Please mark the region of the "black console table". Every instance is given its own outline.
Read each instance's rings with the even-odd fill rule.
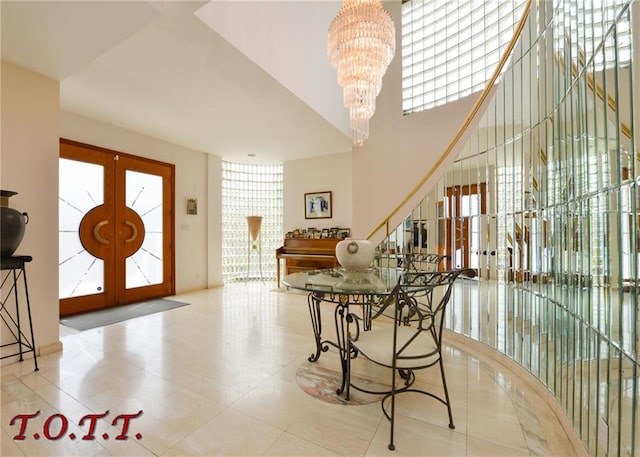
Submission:
[[[32,256],[11,256],[11,257],[0,257],[0,268],[3,276],[0,285],[0,290],[6,290],[5,287],[9,289],[6,296],[0,296],[0,318],[13,337],[13,341],[4,343],[0,345],[2,351],[0,359],[3,359],[19,355],[19,361],[23,361],[23,355],[32,352],[35,366],[35,371],[38,371],[37,358],[29,298],[25,264],[32,261]],[[21,276],[23,280],[24,292],[30,338],[23,332],[22,327],[24,320],[21,321],[19,298],[19,280]],[[9,302],[12,295],[14,297],[15,307],[15,316],[12,312],[9,308]],[[16,351],[5,355],[5,348],[17,346]]]

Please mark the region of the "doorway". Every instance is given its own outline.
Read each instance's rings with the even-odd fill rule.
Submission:
[[[481,254],[480,249],[482,233],[481,220],[482,215],[486,214],[486,182],[477,184],[453,186],[446,189],[448,212],[450,216],[446,220],[446,238],[441,250],[446,255],[451,256],[446,265],[446,269],[461,268],[473,268],[478,272],[481,264],[480,259]]]
[[[126,304],[175,294],[175,264],[173,251],[174,239],[174,165],[72,141],[61,138],[59,168],[59,292],[61,316]]]

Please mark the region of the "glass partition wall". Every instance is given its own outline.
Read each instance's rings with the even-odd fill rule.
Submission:
[[[448,328],[491,347],[514,360],[540,380],[561,405],[591,456],[640,456],[639,303],[640,227],[640,159],[633,115],[637,124],[640,87],[638,64],[640,36],[640,6],[629,1],[554,1],[534,3],[519,42],[498,82],[495,95],[454,165],[411,213],[379,246],[379,267],[398,268],[406,252],[438,253],[449,256],[446,268],[469,267],[477,270],[477,279],[461,281],[447,319]]]

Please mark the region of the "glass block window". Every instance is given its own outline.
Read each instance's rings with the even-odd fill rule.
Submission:
[[[555,38],[555,48],[567,55],[569,48],[572,62],[579,61],[581,66],[589,66],[596,71],[602,71],[609,68],[613,68],[618,62],[618,67],[629,67],[631,60],[631,29],[630,18],[625,9],[626,0],[555,0],[555,8],[559,19],[556,23]]]
[[[235,163],[222,161],[222,270],[224,282],[252,280],[274,279],[276,267],[274,252],[282,244],[283,232],[283,164],[272,164],[268,165]],[[261,228],[256,242],[250,241],[247,216],[262,216]]]
[[[410,0],[402,4],[402,68],[403,110],[404,114],[423,111],[458,99],[483,90],[513,34],[513,27],[519,20],[526,2],[522,0],[512,1],[497,1],[471,0],[458,2],[431,0]]]

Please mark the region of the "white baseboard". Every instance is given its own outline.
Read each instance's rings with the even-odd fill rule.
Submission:
[[[42,356],[62,351],[63,349],[63,345],[62,341],[58,341],[56,342],[48,345],[38,346],[38,351],[37,351],[39,356]]]

